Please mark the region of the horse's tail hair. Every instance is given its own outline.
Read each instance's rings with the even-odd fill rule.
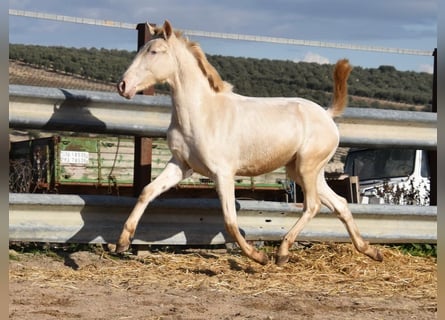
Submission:
[[[333,94],[333,101],[331,105],[328,109],[328,112],[333,118],[341,115],[346,107],[348,100],[348,92],[347,81],[352,68],[347,59],[338,60],[335,66],[333,74],[334,83]]]

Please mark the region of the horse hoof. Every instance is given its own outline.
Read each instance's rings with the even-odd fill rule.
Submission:
[[[258,261],[261,265],[267,265],[269,261],[269,260],[268,256],[264,253],[262,253],[260,259],[256,261]]]
[[[284,255],[286,256],[277,256],[276,259],[276,265],[278,266],[282,266],[286,264],[289,260],[289,255]]]
[[[267,265],[269,261],[269,259],[267,255],[264,252],[260,251],[255,251],[252,255],[248,255],[249,258],[258,263],[262,265]]]
[[[373,255],[372,258],[376,261],[382,262],[383,260],[383,256],[379,250],[377,249],[375,249],[374,257]]]
[[[116,246],[115,253],[122,253],[128,250],[129,248],[129,244],[122,244],[118,243]]]

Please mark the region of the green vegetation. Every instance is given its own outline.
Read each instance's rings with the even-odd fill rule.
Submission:
[[[411,244],[395,245],[394,247],[401,251],[404,254],[413,256],[426,257],[437,257],[437,245],[435,244],[430,244],[415,243]]]
[[[75,74],[89,78],[109,82],[117,82],[119,78],[136,53],[122,50],[111,50],[91,48],[90,49],[82,48],[51,47],[31,45],[17,45],[11,44],[9,47],[9,58],[13,60],[17,60],[39,67]]]
[[[235,92],[250,96],[301,96],[315,101],[324,106],[330,104],[332,87],[332,65],[321,65],[314,63],[295,62],[289,61],[208,55],[209,62],[215,66],[225,80],[233,84]],[[352,96],[350,105],[354,107],[391,107],[386,101],[421,106],[426,110],[431,108],[432,85],[433,78],[431,74],[407,71],[398,71],[392,66],[381,66],[377,68],[370,68],[354,67],[349,82],[349,91]],[[136,52],[90,48],[81,48],[51,47],[30,45],[10,44],[9,49],[9,58],[40,67],[80,75],[84,77],[107,82],[116,82],[130,63]],[[156,87],[159,92],[168,91],[166,85]],[[355,96],[369,98],[374,100],[356,98]]]

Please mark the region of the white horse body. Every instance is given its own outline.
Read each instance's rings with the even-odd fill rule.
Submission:
[[[250,98],[227,92],[221,99],[221,105],[201,106],[200,116],[202,123],[190,123],[190,127],[186,130],[176,129],[176,123],[172,122],[168,135],[169,146],[175,156],[181,158],[196,172],[212,178],[219,168],[225,164],[231,164],[232,175],[247,176],[254,176],[272,171],[293,161],[304,144],[322,143],[326,149],[335,150],[339,140],[338,131],[334,123],[325,110],[318,105],[308,100],[300,98]],[[328,135],[322,141],[318,141],[320,129]],[[198,162],[194,158],[198,155],[203,155]],[[314,116],[318,122],[314,127]],[[250,139],[254,136],[255,140]]]
[[[167,135],[168,143],[173,156],[158,178],[145,187],[125,225],[117,245],[117,252],[127,250],[138,223],[149,202],[157,196],[194,172],[207,176],[215,181],[222,206],[227,231],[239,244],[244,253],[254,260],[263,264],[267,263],[268,257],[262,252],[257,251],[245,241],[237,227],[234,192],[234,175],[254,176],[268,172],[285,165],[288,175],[302,187],[305,197],[303,215],[285,237],[277,255],[277,264],[284,264],[288,259],[288,249],[304,226],[319,210],[321,202],[334,211],[344,223],[357,249],[375,260],[382,260],[382,254],[362,240],[345,200],[334,193],[327,185],[324,179],[324,167],[334,153],[339,143],[339,132],[332,118],[341,113],[346,105],[347,94],[346,83],[351,68],[346,60],[338,61],[334,73],[334,97],[332,106],[326,110],[314,102],[301,98],[269,98],[247,97],[232,93],[230,85],[222,81],[214,68],[209,64],[199,46],[186,40],[173,32],[171,25],[166,21],[163,27],[152,30],[154,38],[141,49],[117,86],[119,93],[129,99],[137,92],[159,82],[168,82],[172,91],[172,116]]]

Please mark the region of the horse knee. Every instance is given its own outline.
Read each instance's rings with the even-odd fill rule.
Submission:
[[[309,214],[309,215],[311,218],[313,217],[320,211],[321,207],[321,202],[318,198],[314,201],[312,201],[305,203],[305,208],[304,213]]]

